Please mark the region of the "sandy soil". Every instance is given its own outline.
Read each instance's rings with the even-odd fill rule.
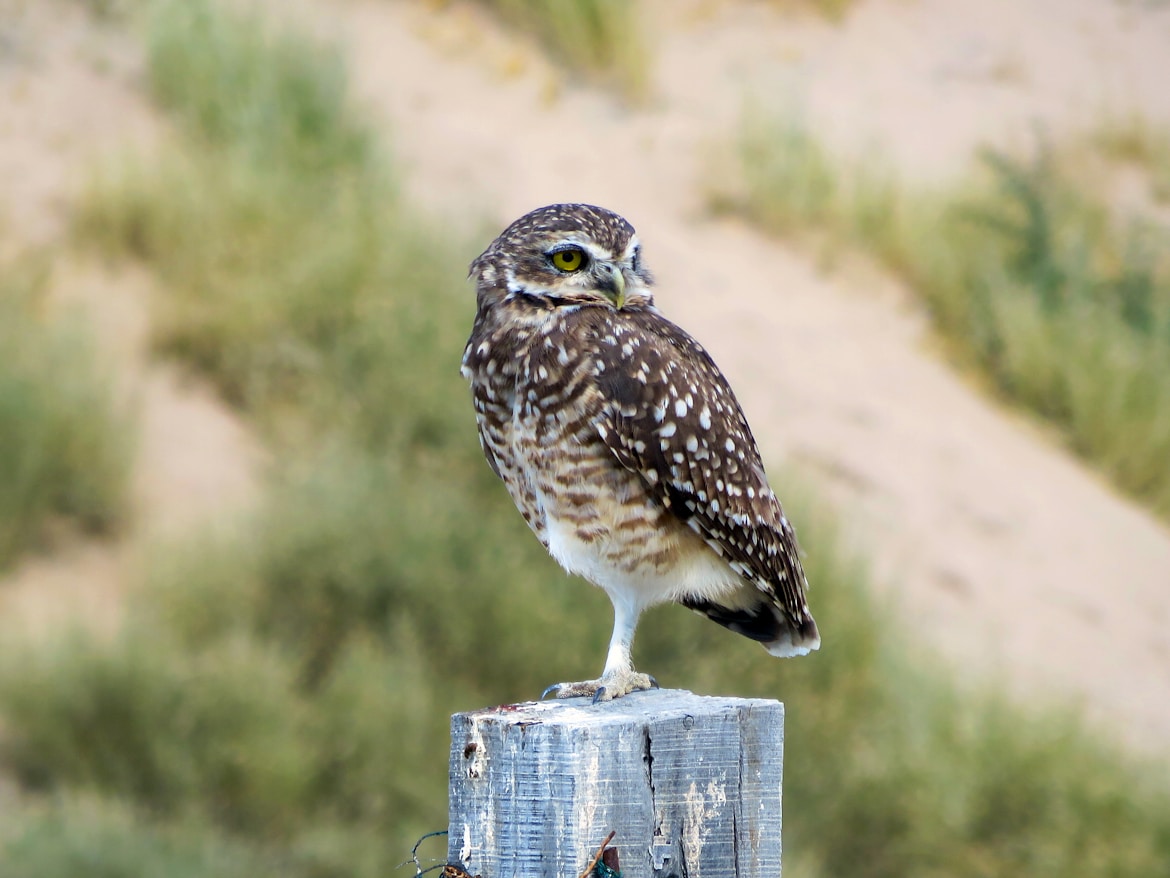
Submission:
[[[1037,120],[1056,133],[1095,119],[1103,106],[1140,109],[1155,121],[1170,123],[1170,10],[1099,0],[876,0],[861,3],[842,27],[781,16],[770,3],[660,0],[648,4],[655,17],[655,93],[648,107],[635,109],[565,80],[529,42],[503,31],[474,7],[367,0],[304,0],[296,13],[349,48],[356,86],[371,117],[388,130],[412,195],[457,231],[479,229],[484,216],[501,225],[541,203],[585,199],[619,210],[639,227],[664,311],[698,336],[730,375],[769,461],[795,463],[835,505],[852,540],[867,551],[913,634],[978,676],[996,671],[1023,695],[1079,699],[1124,741],[1170,753],[1170,530],[1114,491],[1027,418],[990,402],[932,355],[923,317],[897,285],[849,272],[826,278],[807,257],[736,222],[709,218],[701,199],[711,146],[731,136],[744,98],[795,102],[841,150],[880,149],[919,179],[954,173],[980,141],[1024,141]],[[7,21],[0,39],[0,180],[20,180],[2,195],[8,217],[45,214],[49,235],[71,188],[63,182],[87,154],[153,129],[135,74],[134,54],[67,4],[53,3],[54,23],[25,3],[15,51]],[[142,517],[215,513],[220,495],[246,496],[258,454],[251,439],[208,393],[136,354],[143,411]],[[27,564],[22,587],[0,586],[0,603],[44,588],[58,570],[62,596],[102,571],[82,553],[76,572],[58,557]],[[112,297],[147,281],[89,274]],[[465,309],[451,318],[471,323],[471,290]]]
[[[1027,139],[1037,123],[1055,132],[1087,124],[1105,107],[1141,108],[1152,120],[1169,121],[1170,14],[1097,2],[966,3],[959,0],[862,3],[843,28],[781,16],[769,4],[655,2],[655,94],[648,109],[634,111],[590,90],[566,85],[529,44],[499,30],[474,7],[452,3],[438,17],[411,4],[356,0],[315,6],[323,29],[336,33],[351,49],[357,87],[373,114],[389,128],[415,197],[452,217],[491,216],[501,224],[542,203],[582,199],[618,209],[640,229],[648,262],[659,276],[659,307],[700,337],[731,377],[769,460],[795,462],[831,498],[855,541],[865,547],[915,637],[922,637],[963,668],[999,672],[1023,694],[1082,698],[1092,716],[1129,741],[1166,751],[1170,731],[1170,530],[1117,493],[1020,414],[1003,411],[929,353],[923,318],[894,285],[822,276],[808,258],[739,224],[707,218],[701,199],[712,144],[732,135],[744,98],[796,102],[843,151],[878,147],[913,177],[941,176],[962,168],[976,144]]]

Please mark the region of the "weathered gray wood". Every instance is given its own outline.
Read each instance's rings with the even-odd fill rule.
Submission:
[[[653,690],[594,706],[586,699],[526,703],[455,715],[452,719],[449,820],[449,860],[484,878],[577,878],[611,829],[624,878],[779,878],[781,861],[781,802],[784,706],[769,700],[702,697],[679,690]]]

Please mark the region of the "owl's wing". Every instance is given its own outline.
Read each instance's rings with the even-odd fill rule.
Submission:
[[[794,531],[768,484],[757,447],[745,417],[724,376],[699,343],[655,311],[628,311],[624,327],[611,324],[598,340],[606,367],[596,378],[607,408],[598,428],[605,443],[623,466],[639,474],[653,496],[697,533],[740,574],[773,597],[800,631],[812,623],[805,600],[806,584]]]
[[[461,363],[461,373],[471,384],[472,397],[476,415],[477,429],[480,446],[488,465],[497,477],[503,478],[500,467],[495,455],[493,446],[498,445],[499,441],[493,441],[493,433],[500,433],[509,413],[506,408],[495,396],[491,387],[486,382],[474,381],[475,371],[472,363],[473,353],[473,345],[477,338],[475,330],[478,326],[478,320],[472,336],[465,347]]]

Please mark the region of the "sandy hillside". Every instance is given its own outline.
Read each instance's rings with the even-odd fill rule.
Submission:
[[[415,199],[456,228],[474,229],[485,216],[502,225],[538,204],[583,199],[619,210],[639,228],[665,313],[701,338],[732,379],[769,461],[795,463],[831,499],[854,542],[864,547],[915,633],[965,669],[1001,671],[1021,692],[1072,695],[1127,740],[1165,751],[1170,740],[1170,530],[1122,497],[1021,415],[1005,411],[976,392],[927,349],[924,320],[904,293],[889,283],[823,276],[809,258],[736,222],[710,220],[703,206],[704,160],[712,143],[730,137],[744,97],[794,102],[843,150],[882,149],[910,174],[937,177],[958,170],[981,140],[1022,141],[1036,118],[1057,131],[1091,121],[1102,105],[1139,108],[1153,120],[1170,124],[1170,10],[1099,0],[991,0],[870,0],[838,27],[780,16],[774,4],[745,2],[655,2],[654,98],[635,111],[596,91],[567,83],[530,43],[502,30],[473,6],[369,0],[303,0],[296,13],[349,49],[357,91],[375,122],[386,127]],[[61,218],[75,169],[95,152],[121,142],[154,137],[132,47],[84,18],[72,2],[24,3],[17,24],[5,21],[0,62],[0,179],[21,181],[0,198],[6,218],[26,213]],[[123,325],[137,352],[125,367],[141,393],[144,437],[138,499],[145,518],[216,513],[221,497],[246,497],[258,452],[249,438],[204,389],[187,385],[146,358],[137,329],[150,294],[146,279],[103,278],[95,267],[77,266],[103,308],[120,296],[138,297]],[[0,599],[86,590],[91,571],[34,560],[0,590]],[[465,310],[451,318],[471,323],[471,291]],[[66,586],[46,592],[53,570]]]
[[[0,622],[19,630],[43,631],[74,615],[108,626],[116,619],[119,597],[134,575],[149,537],[178,530],[238,508],[251,497],[262,449],[208,387],[149,357],[149,302],[154,291],[144,273],[106,267],[65,247],[71,203],[96,165],[131,149],[147,154],[160,135],[159,123],[143,90],[141,48],[118,29],[94,22],[78,3],[0,0],[0,228],[5,256],[33,247],[57,248],[50,288],[51,299],[62,308],[81,308],[94,323],[103,354],[114,368],[137,431],[137,464],[133,486],[133,520],[124,537],[116,542],[76,541],[59,546],[53,556],[28,558],[0,584]]]
[[[845,151],[878,144],[910,174],[943,175],[962,167],[975,144],[1024,139],[1037,119],[1055,131],[1085,125],[1102,105],[1139,107],[1153,119],[1169,121],[1170,13],[1125,9],[1103,2],[964,3],[953,0],[865,2],[842,28],[782,17],[766,4],[657,2],[655,94],[647,110],[629,110],[600,93],[563,84],[531,46],[501,31],[473,7],[451,3],[437,18],[414,4],[357,0],[313,5],[319,24],[350,46],[357,88],[373,114],[390,129],[413,194],[447,216],[488,215],[502,224],[544,202],[582,200],[610,206],[635,222],[659,281],[659,306],[704,342],[733,380],[769,461],[792,461],[816,479],[898,600],[911,629],[963,667],[1001,670],[1026,693],[1070,692],[1104,723],[1124,717],[1120,735],[1161,749],[1170,738],[1170,529],[1121,496],[1027,421],[984,398],[925,349],[924,320],[897,289],[822,276],[808,258],[735,222],[711,221],[702,206],[705,161],[711,143],[732,133],[744,96],[793,100]]]

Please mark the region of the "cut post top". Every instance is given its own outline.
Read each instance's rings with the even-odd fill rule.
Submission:
[[[611,830],[626,878],[667,878],[672,875],[719,878],[777,878],[780,873],[784,705],[774,700],[699,696],[684,690],[650,690],[595,705],[585,698],[507,705],[454,715],[452,722],[449,857],[475,876],[524,878],[580,875]]]
[[[507,725],[556,724],[589,727],[628,723],[642,719],[667,720],[676,717],[720,714],[728,710],[783,709],[782,703],[768,699],[697,695],[687,690],[677,689],[658,689],[635,692],[609,702],[595,704],[587,697],[524,702],[480,709],[455,715],[476,722],[495,722]]]

